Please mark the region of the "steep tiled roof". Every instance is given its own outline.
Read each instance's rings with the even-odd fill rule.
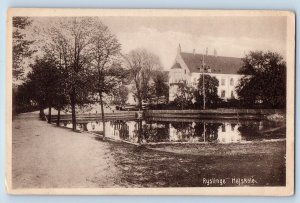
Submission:
[[[181,65],[179,63],[175,63],[171,68],[172,69],[181,69]]]
[[[238,70],[242,67],[242,62],[241,58],[230,57],[216,56],[208,55],[204,55],[204,63],[211,68],[211,72],[213,73],[230,74],[238,74]],[[203,54],[199,54],[187,53],[182,52],[180,53],[185,63],[191,72],[200,72],[200,68],[202,64]],[[176,64],[172,67],[173,68]]]

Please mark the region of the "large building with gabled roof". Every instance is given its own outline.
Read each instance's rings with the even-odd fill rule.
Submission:
[[[203,54],[197,54],[194,49],[192,53],[181,52],[181,46],[179,45],[177,50],[177,54],[169,73],[169,82],[170,88],[169,97],[169,101],[174,101],[178,85],[179,82],[185,81],[190,84],[196,87],[198,80],[202,74],[208,74],[217,78],[219,81],[218,93],[219,97],[225,100],[232,98],[238,98],[235,90],[237,85],[239,84],[239,80],[244,76],[238,73],[238,71],[242,66],[242,62],[241,58],[231,57],[217,56],[216,52],[215,50],[213,55]],[[202,68],[204,64],[205,69]]]

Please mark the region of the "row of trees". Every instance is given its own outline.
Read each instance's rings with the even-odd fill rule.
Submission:
[[[121,54],[121,45],[115,35],[110,32],[109,28],[96,18],[84,17],[86,18],[69,18],[59,19],[43,33],[38,34],[45,37],[36,42],[39,46],[39,50],[40,54],[31,66],[31,70],[24,79],[23,84],[18,87],[18,93],[16,99],[20,106],[33,105],[38,107],[42,113],[43,109],[49,107],[49,116],[48,121],[51,122],[51,108],[58,109],[58,123],[61,109],[71,109],[73,130],[76,130],[76,110],[81,107],[95,103],[99,103],[101,107],[102,119],[105,123],[105,119],[104,109],[109,97],[115,98],[119,96],[123,97],[127,91],[124,85],[133,82],[135,87],[134,92],[141,108],[143,101],[150,99],[150,92],[155,91],[158,99],[162,95],[161,84],[165,82],[165,78],[162,77],[161,66],[158,57],[144,49],[137,49],[132,51],[126,55]],[[118,98],[119,102],[124,102],[124,98]],[[27,25],[31,24],[29,19],[21,19],[28,21]],[[105,136],[105,124],[104,125],[103,132]],[[13,60],[19,60],[14,57]]]

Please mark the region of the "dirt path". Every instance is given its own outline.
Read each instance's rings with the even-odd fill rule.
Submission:
[[[108,143],[96,141],[94,136],[87,133],[76,133],[66,129],[59,128],[38,119],[38,115],[34,113],[27,113],[17,116],[13,121],[13,135],[12,140],[13,144],[12,161],[12,170],[13,188],[25,188],[66,187],[70,188],[83,187],[119,187],[118,172]]]

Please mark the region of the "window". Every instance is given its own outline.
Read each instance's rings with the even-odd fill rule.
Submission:
[[[231,124],[231,131],[234,131],[236,124]]]
[[[221,85],[224,86],[225,84],[225,79],[221,79]]]
[[[226,129],[225,124],[222,124],[222,132],[226,132]]]
[[[232,90],[231,92],[231,96],[232,100],[234,98],[234,94]]]
[[[232,77],[230,80],[230,85],[233,86],[234,84],[234,79]]]
[[[224,91],[223,89],[221,92],[221,98],[224,98],[226,93],[225,89]]]
[[[208,66],[207,71],[209,73],[211,73],[211,69],[210,66]]]

